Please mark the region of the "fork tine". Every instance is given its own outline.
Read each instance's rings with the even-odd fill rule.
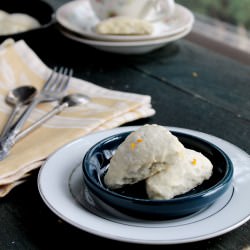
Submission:
[[[63,81],[64,83],[64,78],[66,77],[68,70],[67,68],[63,68],[65,69],[61,72],[60,76],[60,80],[58,80],[58,85],[57,83],[55,87],[55,91],[59,91],[58,92],[60,91],[60,86],[61,88]]]
[[[67,87],[68,87],[69,81],[73,74],[73,70],[71,69],[67,69],[67,67],[64,71],[62,78],[60,82],[57,86],[56,91],[63,92],[64,92]]]
[[[64,68],[62,67],[59,68],[58,73],[57,71],[57,67],[55,67],[51,75],[48,80],[45,84],[43,90],[47,91],[49,90],[53,90],[57,84],[58,80],[59,82],[59,77],[60,77],[62,73]]]
[[[52,72],[50,76],[42,89],[41,93],[42,93],[48,97],[49,95],[52,99],[55,98],[59,98],[63,95],[65,91],[68,86],[69,82],[70,79],[73,74],[73,70],[68,68],[60,67],[58,71],[56,66]]]
[[[57,67],[55,67],[52,71],[49,77],[45,83],[42,89],[42,90],[46,90],[51,83],[52,81],[53,83],[52,79],[56,73],[57,69]]]
[[[0,141],[0,160],[4,159],[8,154],[10,150],[14,145],[16,141],[16,135],[18,134],[33,110],[39,103],[46,101],[54,101],[58,100],[63,97],[63,92],[66,88],[73,73],[73,70],[64,69],[62,66],[57,73],[57,68],[54,68],[51,73],[44,85],[44,86],[38,94],[32,101],[24,111],[22,115],[15,122],[5,136]]]

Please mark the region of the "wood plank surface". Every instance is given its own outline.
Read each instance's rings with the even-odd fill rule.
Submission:
[[[151,118],[143,119],[124,125],[142,125],[146,123],[155,123],[163,125],[189,128],[214,135],[233,143],[250,154],[250,67],[225,56],[219,54],[185,39],[179,40],[149,54],[134,56],[119,55],[102,52],[88,46],[67,39],[60,34],[55,26],[43,32],[38,37],[32,37],[26,41],[48,66],[63,65],[74,68],[74,76],[94,83],[106,88],[151,95],[153,106],[156,110],[156,114]],[[14,189],[10,194],[0,201],[0,249],[87,249],[87,245],[92,248],[104,246],[110,249],[128,248],[137,249],[191,249],[240,250],[250,244],[250,221],[240,227],[224,235],[207,240],[187,244],[155,246],[125,243],[98,237],[78,229],[63,221],[59,218],[43,203],[37,188],[37,175],[38,171],[34,171],[28,181]]]

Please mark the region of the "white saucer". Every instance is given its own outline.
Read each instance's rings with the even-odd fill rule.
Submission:
[[[80,163],[79,165],[74,168],[69,178],[69,188],[72,195],[75,199],[77,201],[86,209],[100,217],[119,223],[131,225],[136,226],[140,226],[144,227],[146,223],[151,226],[159,226],[159,224],[152,220],[147,220],[147,221],[127,215],[119,211],[107,204],[102,201],[92,193],[88,189],[84,183],[82,179],[82,167]],[[226,206],[229,202],[233,195],[234,190],[232,185],[227,192],[221,197],[211,206],[207,209],[196,213],[181,219],[170,220],[175,226],[183,224],[191,223],[195,223],[196,221],[203,220],[215,214]]]
[[[234,165],[233,190],[231,189],[209,208],[199,213],[177,220],[156,221],[138,220],[131,217],[127,217],[115,212],[112,208],[105,207],[96,200],[85,191],[85,196],[79,196],[84,188],[83,183],[81,183],[81,162],[84,155],[89,148],[98,141],[110,135],[122,132],[136,130],[138,126],[132,127],[122,127],[89,135],[67,144],[52,154],[41,168],[38,177],[38,185],[39,191],[43,200],[54,213],[67,222],[78,228],[93,234],[115,240],[127,242],[150,244],[174,244],[192,242],[207,239],[224,234],[240,226],[250,219],[250,200],[248,197],[248,190],[250,179],[250,173],[249,169],[250,161],[250,156],[244,151],[230,143],[217,137],[200,132],[182,128],[168,127],[173,131],[177,131],[194,135],[205,139],[215,144],[224,150],[230,157]]]
[[[183,6],[176,4],[176,9],[174,15],[171,19],[167,19],[152,23],[154,30],[152,34],[148,35],[138,36],[140,35],[130,36],[125,36],[105,35],[99,34],[95,32],[95,25],[100,22],[92,10],[88,0],[75,0],[61,6],[56,12],[56,19],[59,24],[70,31],[87,38],[92,39],[106,41],[114,41],[118,42],[123,41],[145,41],[155,39],[164,38],[181,32],[185,30],[189,27],[193,25],[194,20],[194,16],[191,11]]]
[[[63,33],[62,34],[71,39],[91,46],[97,49],[108,52],[120,54],[142,54],[147,53],[164,46],[171,42],[175,41],[184,37],[188,34],[189,34],[192,28],[192,26],[188,26],[185,30],[174,35],[163,38],[153,40],[139,41],[120,42],[95,40],[87,39],[69,32],[65,29],[61,29],[59,30]]]

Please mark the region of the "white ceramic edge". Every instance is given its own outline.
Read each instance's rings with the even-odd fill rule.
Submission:
[[[147,53],[154,50],[162,47],[166,45],[171,42],[175,41],[184,37],[189,34],[192,28],[192,25],[185,30],[173,36],[156,40],[146,41],[142,42],[112,42],[100,41],[85,39],[74,35],[65,31],[61,30],[62,34],[70,39],[75,40],[75,41],[89,45],[97,49],[108,52],[123,54],[140,54]]]
[[[68,179],[68,185],[71,193],[75,200],[76,200],[86,209],[100,217],[102,217],[117,223],[125,224],[138,227],[145,227],[145,225],[152,227],[165,227],[164,224],[167,221],[168,226],[175,227],[182,226],[183,224],[194,223],[201,220],[205,220],[209,217],[212,216],[225,207],[230,201],[234,194],[234,188],[232,184],[225,193],[216,200],[216,202],[211,205],[207,208],[191,215],[187,216],[183,218],[175,219],[171,220],[162,220],[162,226],[159,221],[151,220],[146,221],[142,219],[127,215],[119,211],[101,200],[88,190],[86,186],[83,181],[82,174],[82,164],[79,164],[77,167],[72,166],[72,172]]]
[[[61,180],[61,182],[55,191],[48,186],[52,185],[46,180],[46,173],[48,165],[51,164],[55,167],[49,169],[50,174],[58,168],[60,173],[60,163],[58,167],[53,162],[58,156],[63,157],[62,162],[67,159],[67,155],[60,155],[60,152],[74,147],[79,147],[83,148],[82,157],[87,149],[97,141],[109,135],[113,134],[137,129],[140,126],[123,127],[101,132],[84,137],[74,141],[62,147],[50,156],[45,164],[41,168],[38,177],[38,186],[40,195],[49,208],[56,214],[64,220],[78,228],[102,237],[120,241],[148,244],[175,244],[191,242],[207,239],[226,233],[238,227],[250,219],[250,202],[243,191],[247,191],[250,175],[248,167],[244,166],[244,158],[250,161],[249,155],[238,147],[217,137],[200,132],[187,129],[172,127],[168,128],[172,130],[191,134],[199,136],[220,146],[224,151],[230,155],[235,152],[231,159],[233,162],[237,160],[239,165],[242,162],[241,168],[235,166],[234,183],[235,191],[238,195],[234,195],[233,199],[230,204],[217,214],[207,219],[204,226],[204,221],[196,223],[192,231],[188,226],[177,229],[177,232],[168,228],[140,228],[119,224],[100,218],[93,214],[83,209],[73,198],[68,189],[67,180]],[[179,237],[183,230],[190,236],[180,239]],[[176,239],[166,239],[169,233],[175,235]],[[74,166],[79,164],[79,159],[75,159],[76,163],[71,159],[70,161]],[[61,191],[61,198],[50,193]],[[55,203],[58,198],[60,199],[60,204]],[[90,227],[86,222],[88,219],[90,223]],[[241,210],[238,209],[239,204],[241,204]],[[66,178],[69,173],[64,173]],[[105,230],[100,230],[105,226]],[[89,144],[90,139],[93,141]],[[46,181],[42,181],[45,177]],[[162,234],[165,238],[161,238]]]
[[[187,8],[186,7],[179,4],[176,4],[179,10],[183,12],[183,15],[187,16],[188,22],[185,22],[185,24],[181,24],[177,29],[174,29],[168,32],[164,32],[159,34],[146,35],[138,36],[140,35],[128,36],[124,36],[106,35],[98,34],[94,32],[88,32],[76,27],[67,20],[64,19],[62,13],[68,9],[69,8],[75,5],[77,6],[84,0],[75,0],[61,6],[56,10],[55,17],[56,21],[62,26],[72,32],[76,33],[84,38],[96,40],[116,42],[120,42],[145,41],[158,39],[166,37],[177,34],[177,33],[181,32],[194,23],[195,18],[192,12]],[[156,22],[153,26],[154,28],[157,24]]]
[[[136,47],[150,45],[159,44],[168,42],[176,40],[183,37],[184,36],[191,31],[192,27],[193,27],[193,23],[190,24],[190,25],[185,28],[186,29],[176,34],[157,39],[152,40],[140,41],[119,42],[112,41],[108,41],[94,40],[82,37],[66,31],[67,30],[61,30],[63,33],[75,40],[91,45],[101,46],[110,47],[131,47],[135,46]]]

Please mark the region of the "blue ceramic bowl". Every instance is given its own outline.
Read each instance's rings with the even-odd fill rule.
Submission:
[[[200,185],[192,190],[184,194],[168,200],[154,200],[147,198],[144,181],[116,190],[112,190],[105,186],[103,179],[109,164],[110,159],[118,146],[123,142],[130,132],[126,132],[111,136],[100,141],[89,149],[83,159],[82,166],[84,183],[87,187],[95,196],[116,209],[131,216],[150,219],[168,219],[177,218],[189,215],[204,209],[213,203],[228,189],[232,182],[233,172],[233,166],[231,161],[227,155],[219,148],[211,143],[200,138],[187,134],[176,132],[172,132],[182,143],[187,148],[202,152],[213,163],[213,173],[209,180],[205,181]]]

